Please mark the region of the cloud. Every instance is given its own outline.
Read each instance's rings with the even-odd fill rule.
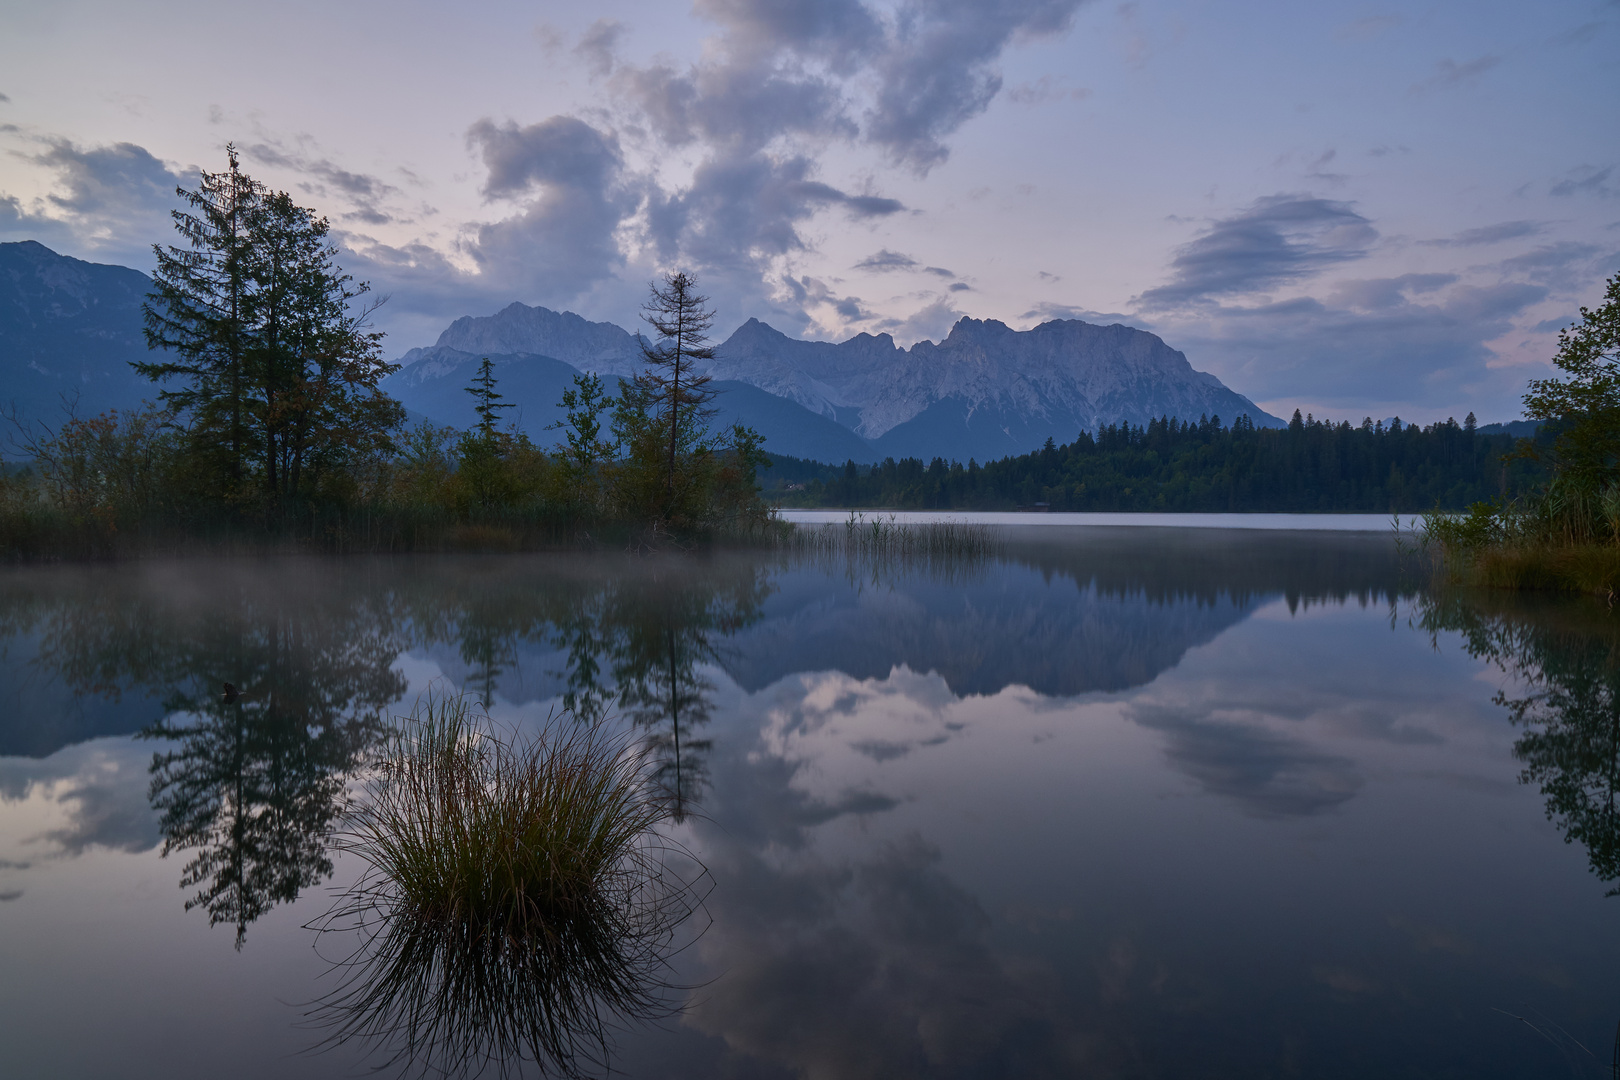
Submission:
[[[0,758],[0,804],[14,803],[6,817],[14,823],[26,823],[29,831],[20,835],[0,828],[0,867],[19,864],[10,854],[26,852],[28,863],[75,857],[94,847],[135,852],[151,849],[161,841],[157,818],[148,801],[150,749],[132,737],[100,739],[74,744],[40,760],[22,757]]]
[[[1616,265],[1616,251],[1585,243],[1565,240],[1542,245],[1528,252],[1502,260],[1497,267],[1508,274],[1521,274],[1531,281],[1565,291],[1578,291],[1594,279],[1600,278]]]
[[[885,249],[881,250],[855,264],[851,269],[879,272],[887,272],[912,269],[918,266],[917,260],[903,254]]]
[[[1333,301],[1344,307],[1366,310],[1386,310],[1406,304],[1409,293],[1419,295],[1433,292],[1458,280],[1457,274],[1408,274],[1392,278],[1337,281],[1330,295]]]
[[[906,348],[920,340],[942,341],[952,327],[965,314],[949,299],[944,297],[932,301],[903,319],[891,318],[880,320],[876,325],[877,329],[891,334],[899,344]]]
[[[11,99],[5,93],[0,93],[0,103],[10,103]]]
[[[1604,198],[1613,197],[1617,192],[1616,187],[1610,185],[1609,181],[1613,171],[1613,166],[1601,168],[1583,165],[1573,170],[1564,178],[1551,185],[1549,192],[1552,196],[1567,197],[1577,195],[1588,195]]]
[[[1492,55],[1480,57],[1460,64],[1449,58],[1437,62],[1434,75],[1409,87],[1409,94],[1417,96],[1436,90],[1456,86],[1473,80],[1501,63],[1501,57]]]
[[[468,143],[478,151],[488,173],[482,191],[487,199],[517,201],[522,207],[516,215],[479,228],[467,249],[486,277],[542,302],[561,303],[578,295],[596,281],[611,275],[625,261],[614,232],[640,206],[641,194],[627,178],[617,139],[576,118],[558,116],[527,126],[482,119],[469,128]]]
[[[150,244],[154,238],[168,239],[174,235],[169,213],[177,204],[175,189],[190,178],[170,168],[142,147],[128,142],[86,148],[63,138],[48,137],[29,141],[35,149],[19,151],[18,155],[55,174],[53,189],[29,206],[14,196],[0,194],[0,235],[41,240],[63,248],[103,254],[140,267],[150,261]]]
[[[1419,245],[1441,247],[1463,247],[1487,245],[1507,240],[1538,235],[1546,230],[1542,223],[1524,220],[1499,223],[1494,225],[1466,229],[1449,238],[1419,241]]]
[[[695,262],[698,267],[760,281],[767,277],[772,259],[808,249],[800,225],[825,208],[840,208],[857,220],[897,212],[903,207],[897,201],[850,195],[814,178],[815,161],[807,156],[777,157],[755,153],[712,156],[697,167],[687,188],[676,193],[652,195],[648,213],[648,233],[667,262]]]
[[[261,142],[242,147],[242,154],[249,159],[267,165],[300,173],[312,178],[313,182],[303,186],[305,190],[321,196],[327,196],[334,191],[349,198],[355,209],[344,218],[376,226],[396,219],[377,205],[385,197],[399,193],[399,189],[376,177],[347,170],[324,157],[313,158],[295,151],[289,151],[271,142]]]
[[[1037,105],[1055,101],[1081,101],[1091,96],[1091,90],[1084,88],[1063,87],[1060,80],[1056,80],[1049,76],[1042,76],[1033,82],[1019,85],[1008,90],[1006,96],[1012,102],[1024,105]]]
[[[1251,816],[1266,818],[1315,816],[1338,806],[1353,797],[1364,783],[1351,760],[1313,749],[1307,742],[1277,734],[1258,724],[1217,717],[1208,708],[1180,709],[1138,700],[1128,707],[1127,715],[1138,724],[1165,733],[1167,761],[1210,793],[1235,801]]]
[[[1601,32],[1606,24],[1602,22],[1590,22],[1578,26],[1549,38],[1547,43],[1556,46],[1567,46],[1583,44],[1592,40]]]
[[[1335,36],[1343,40],[1361,41],[1374,39],[1386,31],[1402,24],[1403,18],[1398,15],[1384,15],[1360,18],[1335,29]]]
[[[1518,317],[1550,294],[1546,287],[1525,282],[1441,287],[1432,275],[1408,275],[1398,278],[1343,282],[1328,294],[1327,301],[1307,296],[1269,304],[1207,308],[1171,316],[1154,328],[1258,400],[1295,395],[1307,385],[1323,407],[1355,411],[1372,402],[1399,403],[1404,407],[1499,412],[1515,399],[1522,384],[1522,372],[1493,366],[1498,357],[1487,344],[1512,330]]]
[[[625,31],[625,27],[613,18],[602,18],[595,21],[582,36],[573,52],[585,60],[590,71],[598,77],[609,75],[614,65],[616,48]]]
[[[1309,278],[1327,267],[1363,257],[1378,234],[1369,221],[1346,204],[1306,195],[1280,194],[1259,199],[1247,210],[1212,224],[1203,235],[1180,248],[1172,262],[1172,282],[1143,293],[1135,302],[1150,310],[1204,303],[1218,296],[1256,293]]]

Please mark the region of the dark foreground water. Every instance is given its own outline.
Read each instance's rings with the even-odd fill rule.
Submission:
[[[533,725],[562,703],[619,717],[652,745],[686,845],[710,871],[702,934],[674,959],[672,981],[694,986],[677,1017],[619,1035],[612,1066],[637,1077],[1606,1077],[1620,1005],[1620,820],[1620,635],[1606,606],[1423,594],[1385,535],[1047,528],[1014,534],[1005,557],[980,564],[918,567],[735,556],[686,559],[532,556],[212,563],[0,570],[0,1072],[10,1078],[359,1076],[385,1059],[363,1042],[324,1048],[307,1015],[333,978],[311,928],[357,869],[325,845],[350,774],[385,722],[435,683],[476,693],[502,722]]]

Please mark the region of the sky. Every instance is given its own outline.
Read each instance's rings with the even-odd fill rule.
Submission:
[[[0,241],[34,239],[73,257],[152,269],[151,245],[173,243],[174,190],[223,167],[232,142],[249,174],[330,218],[344,268],[389,298],[376,317],[391,356],[432,342],[450,321],[523,301],[634,327],[650,281],[679,269],[695,275],[716,311],[719,337],[752,316],[801,337],[838,341],[860,332],[939,341],[963,315],[1026,328],[1061,317],[1147,328],[1271,412],[1343,419],[1515,419],[1527,379],[1548,376],[1559,333],[1620,266],[1620,2],[1584,0],[1407,3],[1010,0],[698,0],[690,5],[617,0],[578,3],[165,0],[3,0],[0,24]]]

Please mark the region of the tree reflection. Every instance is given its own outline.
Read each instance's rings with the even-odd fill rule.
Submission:
[[[1499,691],[1494,699],[1523,731],[1513,750],[1524,766],[1520,781],[1539,785],[1549,819],[1554,821],[1568,842],[1578,842],[1587,849],[1591,870],[1604,882],[1620,880],[1620,631],[1611,612],[1596,602],[1450,595],[1425,601],[1420,611],[1421,625],[1432,633],[1443,630],[1460,632],[1471,655],[1492,661],[1515,681],[1516,689]]]
[[[439,561],[426,567],[373,562],[180,565],[113,574],[87,573],[35,578],[38,586],[0,601],[0,626],[38,638],[37,663],[80,696],[161,700],[165,716],[138,733],[162,745],[152,760],[151,804],[160,816],[164,854],[185,853],[181,885],[213,923],[234,925],[239,948],[250,922],[333,874],[329,838],[351,774],[363,764],[408,685],[395,663],[410,647],[451,645],[467,668],[468,688],[488,703],[512,671],[524,643],[561,653],[558,690],[566,708],[591,725],[617,711],[642,729],[672,815],[684,818],[704,788],[713,685],[703,672],[720,659],[723,639],[758,618],[771,570],[751,559],[561,559]]]
[[[164,853],[186,852],[180,887],[194,892],[185,905],[207,911],[211,925],[234,924],[236,948],[242,948],[248,924],[279,903],[289,903],[334,872],[327,841],[343,800],[345,781],[382,730],[384,710],[405,692],[405,680],[392,666],[402,647],[392,615],[365,593],[323,573],[305,573],[296,582],[246,573],[196,573],[183,580],[147,577],[108,589],[69,590],[35,613],[42,640],[39,659],[78,693],[112,696],[135,690],[163,700],[165,716],[138,736],[168,744],[153,755],[150,801],[159,814]],[[237,693],[221,696],[226,683]]]
[[[545,643],[562,653],[561,696],[563,707],[582,722],[595,724],[616,710],[644,730],[656,764],[655,774],[676,820],[684,819],[708,782],[706,759],[712,743],[698,734],[711,719],[714,685],[703,669],[721,660],[723,640],[760,618],[761,604],[772,588],[768,569],[751,560],[735,562],[651,559],[577,575],[557,574],[526,580],[523,576],[466,582],[451,590],[433,582],[436,597],[454,597],[454,616],[435,620],[454,641],[469,670],[470,689],[489,703],[502,669],[514,665],[519,640]]]
[[[335,624],[274,611],[248,611],[189,652],[195,670],[166,702],[168,717],[140,733],[145,738],[167,740],[175,747],[153,756],[151,802],[160,813],[165,855],[178,851],[194,853],[183,869],[182,888],[198,890],[185,906],[207,910],[211,924],[235,923],[239,949],[249,924],[278,903],[289,903],[334,872],[327,843],[342,802],[345,779],[383,730],[383,710],[405,692],[405,681],[391,666],[400,646],[387,638],[341,619]],[[229,674],[236,694],[218,694]]]

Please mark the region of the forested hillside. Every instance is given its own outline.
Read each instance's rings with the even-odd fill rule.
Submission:
[[[1480,434],[1471,414],[1462,425],[1453,420],[1426,426],[1366,421],[1359,426],[1301,417],[1297,410],[1287,429],[1259,429],[1244,417],[1227,427],[1218,418],[1187,422],[1165,417],[1140,427],[1125,424],[1082,433],[1072,442],[989,463],[889,459],[870,468],[778,460],[770,478],[773,498],[788,507],[868,507],[990,510],[1248,512],[1406,512],[1464,508],[1475,502],[1521,491],[1541,479],[1541,466],[1534,460],[1513,456],[1518,440],[1507,434]]]

